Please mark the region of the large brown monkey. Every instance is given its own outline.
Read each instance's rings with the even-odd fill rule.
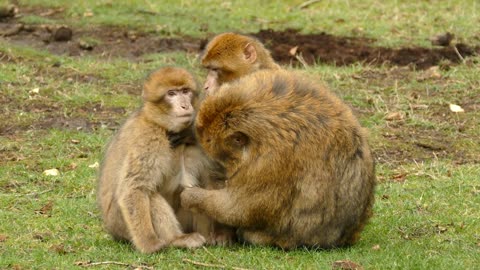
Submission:
[[[97,198],[106,230],[116,239],[131,241],[138,250],[147,253],[154,252],[169,246],[193,248],[204,245],[205,237],[198,233],[184,234],[181,227],[195,231],[194,218],[179,208],[179,188],[204,184],[205,179],[209,177],[210,161],[198,146],[192,145],[191,126],[194,119],[194,105],[198,98],[198,92],[194,78],[185,69],[166,67],[152,73],[147,79],[144,85],[143,97],[144,105],[126,121],[108,146],[101,169]],[[181,223],[180,225],[174,212],[177,211]]]
[[[278,70],[281,67],[273,61],[269,51],[265,48],[263,44],[256,39],[251,37],[234,33],[224,33],[214,37],[207,45],[201,58],[201,63],[203,67],[208,69],[208,73],[204,88],[211,95],[220,86],[224,83],[233,81],[253,72],[264,69]]]
[[[208,96],[201,105],[196,120],[196,131],[200,142],[206,152],[225,166],[228,180],[225,189],[207,190],[195,187],[185,189],[181,195],[182,206],[215,218],[222,223],[240,228],[243,239],[254,244],[273,245],[286,249],[302,246],[325,248],[345,246],[355,243],[370,216],[373,203],[375,182],[374,163],[364,131],[348,106],[328,90],[303,76],[285,71],[268,71],[259,71],[219,88],[216,94]]]

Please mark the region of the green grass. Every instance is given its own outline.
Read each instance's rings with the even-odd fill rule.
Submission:
[[[429,44],[428,37],[448,31],[456,33],[460,41],[476,39],[477,44],[479,31],[477,25],[480,21],[480,3],[474,0],[452,0],[439,2],[423,1],[381,1],[375,0],[363,1],[330,0],[320,1],[304,9],[299,9],[298,6],[305,1],[300,0],[288,1],[197,1],[191,0],[179,1],[95,1],[91,0],[76,2],[60,0],[29,0],[28,5],[46,5],[54,7],[66,7],[66,21],[71,24],[88,25],[92,23],[105,25],[126,26],[173,36],[184,35],[203,37],[205,31],[215,33],[226,31],[254,32],[259,29],[270,28],[274,29],[299,28],[306,32],[317,32],[324,31],[332,34],[350,36],[355,35],[377,38],[379,44],[392,46],[398,44]],[[27,15],[25,22],[38,20]]]
[[[95,202],[95,186],[98,168],[91,166],[100,161],[104,146],[129,113],[139,106],[142,79],[152,70],[161,65],[177,65],[190,69],[202,80],[205,74],[198,64],[196,55],[177,52],[145,55],[138,59],[59,56],[24,45],[12,44],[3,39],[0,43],[0,56],[5,55],[11,60],[0,58],[0,153],[0,269],[78,269],[77,262],[119,262],[131,265],[146,265],[161,269],[193,269],[197,267],[183,259],[204,263],[255,269],[330,269],[336,260],[350,260],[368,269],[476,269],[480,263],[480,181],[480,143],[480,102],[479,59],[440,70],[441,77],[422,79],[425,71],[358,64],[342,67],[323,65],[309,67],[305,72],[320,79],[353,107],[363,125],[369,129],[371,144],[377,158],[378,185],[373,217],[356,245],[347,249],[282,251],[273,248],[236,245],[230,248],[212,247],[195,250],[170,249],[153,255],[141,255],[129,245],[112,241],[102,228]],[[303,10],[295,8],[304,1],[200,1],[50,1],[29,0],[29,7],[64,7],[65,11],[54,18],[26,15],[19,20],[28,23],[63,23],[77,27],[113,25],[151,32],[163,37],[187,35],[204,38],[209,33],[228,31],[254,32],[266,28],[280,29],[296,27],[305,32],[325,31],[331,34],[377,38],[377,44],[390,46],[429,45],[428,37],[450,30],[469,44],[479,44],[480,5],[475,1],[332,1],[320,1]],[[453,114],[447,106],[451,103],[461,105],[466,113]],[[55,168],[59,170],[59,176],[45,176],[43,171]],[[124,269],[117,265],[89,267],[101,269]],[[388,115],[397,111],[403,119],[388,120]],[[51,210],[41,209],[50,204]],[[83,16],[92,11],[93,16]]]

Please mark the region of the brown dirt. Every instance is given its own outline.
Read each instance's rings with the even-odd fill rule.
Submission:
[[[461,60],[453,47],[436,47],[426,48],[418,47],[390,48],[374,46],[375,40],[366,38],[348,37],[338,37],[324,33],[302,34],[296,30],[288,29],[284,31],[263,30],[257,33],[249,34],[261,40],[271,52],[274,59],[280,63],[297,65],[300,63],[295,56],[291,54],[292,48],[297,47],[296,51],[297,55],[301,55],[307,64],[322,63],[340,65],[348,65],[358,62],[374,65],[381,65],[386,64],[402,66],[411,65],[421,69],[437,65],[444,59],[457,64]],[[70,29],[74,32],[72,39],[68,41],[55,41],[55,30],[60,25],[20,25],[16,18],[0,21],[0,35],[9,42],[45,49],[53,53],[72,56],[93,55],[100,55],[106,57],[118,57],[137,58],[146,54],[177,50],[197,53],[202,50],[206,43],[206,39],[198,39],[190,37],[174,38],[161,38],[156,34],[139,32],[122,28],[92,27],[85,29]],[[29,8],[20,10],[25,14],[35,14],[57,20],[62,13],[62,9]],[[480,47],[460,43],[455,46],[464,58],[480,53]],[[10,60],[4,55],[0,55],[0,61]]]
[[[280,32],[276,32],[272,30],[263,30],[253,35],[266,44],[271,51],[274,58],[279,62],[297,64],[298,61],[294,55],[290,54],[291,49],[298,46],[296,54],[301,55],[307,64],[322,63],[341,65],[349,65],[358,62],[374,65],[388,64],[398,66],[412,65],[419,69],[424,69],[437,65],[443,60],[448,60],[454,63],[462,62],[453,47],[424,48],[420,47],[392,48],[378,47],[371,45],[375,40],[363,38],[343,37],[338,37],[324,33],[302,35],[296,30],[290,29]],[[464,58],[480,53],[480,47],[473,47],[459,42],[456,46],[458,51]]]

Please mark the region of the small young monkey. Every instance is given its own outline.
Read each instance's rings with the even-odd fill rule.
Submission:
[[[324,248],[339,247],[354,244],[371,215],[374,198],[375,176],[374,162],[365,132],[348,106],[326,88],[301,75],[282,70],[267,70],[255,72],[236,81],[220,87],[215,95],[210,95],[203,101],[196,118],[196,130],[198,138],[206,153],[226,167],[227,182],[225,189],[207,190],[197,187],[187,188],[180,194],[182,206],[215,218],[218,222],[239,228],[242,239],[254,244],[278,246],[287,250],[301,246]]]
[[[210,175],[211,160],[206,157],[200,148],[192,143],[192,126],[198,94],[196,83],[192,75],[184,69],[172,67],[165,67],[152,73],[144,83],[143,98],[143,106],[128,118],[108,146],[102,165],[98,185],[97,199],[105,228],[115,239],[130,241],[141,252],[152,253],[168,246],[194,248],[202,246],[206,241],[204,236],[197,232],[186,234],[182,232],[182,227],[177,218],[176,211],[181,212],[182,220],[192,220],[188,213],[179,209],[179,190],[186,186],[189,187],[203,184]]]
[[[208,43],[201,57],[201,63],[203,67],[208,69],[208,73],[204,88],[208,94],[212,94],[223,84],[232,81],[259,70],[279,70],[280,66],[274,62],[269,52],[260,41],[252,37],[247,36],[234,33],[224,33],[216,36]]]

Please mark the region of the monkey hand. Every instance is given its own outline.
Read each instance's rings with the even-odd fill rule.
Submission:
[[[210,245],[226,246],[230,246],[234,244],[236,240],[236,234],[234,229],[230,228],[223,228],[221,229],[217,229],[209,234],[208,243]]]
[[[180,195],[181,202],[181,206],[194,212],[199,212],[198,207],[201,202],[204,189],[197,187],[188,187],[190,188],[185,188]]]

